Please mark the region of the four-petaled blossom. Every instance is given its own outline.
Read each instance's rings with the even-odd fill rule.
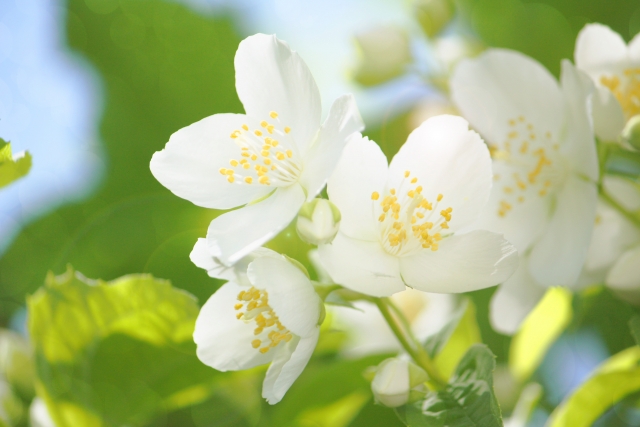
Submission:
[[[305,200],[312,200],[322,189],[338,161],[349,136],[363,129],[363,125],[352,95],[345,95],[335,101],[324,124],[320,125],[321,107],[318,89],[312,76],[303,60],[283,42],[273,36],[257,34],[242,41],[235,56],[236,88],[247,114],[215,114],[174,133],[163,150],[155,153],[151,161],[151,171],[159,181],[177,195],[203,207],[218,209],[230,209],[247,204],[242,208],[224,214],[211,221],[206,238],[211,254],[229,266],[273,237],[294,219]]]
[[[452,98],[464,116],[488,141],[493,156],[494,184],[489,204],[478,225],[504,234],[517,248],[522,258],[517,272],[498,289],[491,303],[491,316],[494,329],[512,334],[550,286],[574,286],[583,266],[595,218],[598,170],[595,142],[589,115],[588,101],[593,89],[592,82],[567,61],[562,64],[562,88],[542,65],[519,53],[500,49],[491,49],[475,59],[462,61],[451,80]]]
[[[593,98],[593,110],[594,128],[598,137],[606,141],[613,141],[617,140],[627,120],[636,115],[640,115],[640,35],[638,35],[627,45],[621,36],[602,24],[588,24],[581,31],[578,36],[574,55],[576,66],[588,74],[593,80],[598,88],[597,96]]]
[[[283,256],[264,248],[255,251],[232,268],[227,268],[210,255],[205,241],[201,238],[194,248],[191,257],[197,265],[207,269],[210,276],[230,280],[214,293],[204,305],[197,319],[194,334],[199,359],[209,366],[220,371],[242,370],[270,363],[263,385],[262,395],[271,405],[279,402],[309,361],[318,340],[322,309],[322,302],[305,273]],[[238,264],[246,266],[246,275]]]
[[[319,252],[324,266],[335,281],[349,288],[372,296],[386,296],[405,290],[405,284],[418,290],[441,293],[465,292],[499,284],[510,276],[517,267],[517,251],[501,235],[483,230],[460,231],[475,220],[488,199],[492,175],[489,151],[477,133],[470,131],[466,120],[453,116],[438,116],[428,120],[412,132],[389,166],[383,153],[375,143],[365,138],[355,138],[349,142],[337,167],[328,184],[329,199],[340,209],[342,217],[339,233],[331,244],[319,246]]]

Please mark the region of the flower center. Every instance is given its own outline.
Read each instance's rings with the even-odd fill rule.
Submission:
[[[251,287],[249,290],[244,290],[239,293],[237,297],[238,303],[233,307],[240,312],[236,315],[237,319],[242,320],[248,323],[254,322],[256,327],[254,330],[255,339],[251,342],[252,347],[264,354],[268,352],[271,348],[275,348],[282,342],[289,342],[293,337],[292,333],[282,325],[274,311],[268,304],[268,292]]]
[[[410,171],[406,171],[403,179],[398,190],[391,188],[381,200],[379,192],[373,192],[371,196],[374,212],[380,224],[381,242],[385,250],[392,255],[401,256],[422,249],[438,250],[438,242],[443,239],[442,232],[450,227],[448,223],[451,219],[452,207],[439,210],[439,204],[444,197],[441,193],[432,202],[422,195],[422,186],[417,185],[418,177],[410,178]]]
[[[233,131],[230,136],[231,140],[241,148],[241,158],[229,160],[231,168],[221,168],[218,172],[227,177],[228,183],[269,185],[280,186],[287,186],[297,181],[301,171],[301,161],[296,152],[296,146],[290,135],[291,129],[287,126],[282,126],[278,118],[278,113],[271,111],[270,116],[273,122],[262,120],[260,124],[261,128],[252,130],[245,124],[239,129]]]
[[[624,112],[627,119],[633,116],[640,114],[640,68],[630,68],[624,70],[622,79],[615,75],[611,76],[602,76],[600,79],[601,84],[606,87],[612,92],[619,102]]]
[[[491,155],[494,161],[503,161],[512,172],[504,176],[495,173],[494,179],[498,184],[495,189],[503,192],[503,197],[499,202],[497,213],[500,217],[504,217],[512,210],[515,203],[523,203],[528,195],[535,195],[543,197],[557,189],[563,181],[564,171],[558,157],[559,145],[554,141],[553,136],[550,132],[546,132],[542,135],[537,134],[533,125],[522,116],[509,120],[509,132],[506,139],[503,143],[490,146]]]

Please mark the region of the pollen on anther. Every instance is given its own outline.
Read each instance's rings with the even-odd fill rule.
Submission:
[[[249,129],[248,125],[244,124],[243,123],[242,128],[246,131],[250,130]]]
[[[442,200],[443,199],[443,195],[442,194],[438,194],[437,199],[438,202]]]
[[[243,306],[243,304],[241,303],[239,303],[235,305],[234,308],[236,310],[238,310],[242,308]]]
[[[261,344],[261,340],[257,339],[254,339],[251,344],[254,349],[257,349]]]
[[[284,131],[286,134],[290,133],[291,129],[290,127],[286,126],[284,129]]]
[[[230,160],[230,162],[231,166],[235,167],[238,166],[239,162],[236,160]]]
[[[261,121],[260,125],[262,126],[260,127],[266,128],[268,126],[268,122],[267,122],[263,120],[264,121]]]
[[[271,111],[270,113],[270,117],[274,119],[276,119],[278,117],[278,113],[274,112],[276,111]]]
[[[227,179],[229,183],[233,183],[235,180],[236,179],[232,176],[228,176]]]
[[[251,184],[253,182],[253,178],[249,176],[247,177],[245,177],[244,180],[246,183]]]
[[[379,193],[377,192],[373,192],[371,196],[371,199],[374,200],[378,200],[379,198]]]
[[[410,182],[415,184],[417,181],[418,180],[417,177],[415,177],[411,180],[412,181]]]
[[[405,178],[410,176],[410,171],[406,170],[404,174]]]
[[[256,136],[262,136],[262,132],[258,130],[255,130],[254,133]]]
[[[290,150],[286,150],[286,153],[287,157],[291,158],[293,155],[292,151]]]

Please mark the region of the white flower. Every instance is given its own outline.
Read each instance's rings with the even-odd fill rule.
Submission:
[[[593,105],[594,126],[597,136],[606,141],[613,141],[617,140],[627,120],[636,115],[640,115],[640,35],[636,36],[627,46],[621,36],[613,31],[609,27],[599,24],[588,24],[582,29],[577,38],[575,52],[575,62],[577,67],[587,73],[594,81],[598,88],[598,96],[594,96]]]
[[[282,256],[255,256],[249,264],[246,276],[248,283],[244,284],[243,280],[227,282],[204,304],[196,322],[194,337],[197,347],[197,355],[202,362],[220,371],[242,370],[270,363],[263,385],[263,396],[271,405],[279,402],[307,364],[318,341],[322,302],[304,272]],[[233,270],[228,270],[223,274],[233,274]]]
[[[428,379],[428,375],[421,368],[404,358],[389,358],[380,363],[376,368],[376,372],[371,384],[372,392],[377,402],[388,407],[396,407],[401,406],[409,402],[411,390],[416,388],[421,389],[424,393],[426,390],[423,385]]]
[[[491,186],[491,163],[488,150],[477,133],[470,131],[464,119],[452,116],[439,116],[430,119],[414,130],[389,166],[383,153],[375,143],[365,138],[355,138],[348,144],[328,186],[329,199],[338,207],[342,215],[340,230],[332,244],[319,247],[322,263],[336,282],[354,290],[374,296],[386,296],[405,290],[405,284],[418,290],[441,293],[465,292],[495,285],[507,279],[517,267],[517,254],[514,248],[498,234],[482,230],[460,233],[461,229],[475,220],[488,198]]]
[[[562,65],[562,86],[537,62],[519,53],[500,49],[491,49],[475,59],[462,61],[451,80],[452,98],[462,113],[489,143],[493,158],[494,186],[488,206],[477,226],[505,233],[505,238],[514,244],[522,256],[518,271],[498,289],[492,301],[491,319],[495,329],[512,334],[549,287],[574,285],[583,266],[595,217],[598,169],[595,145],[588,109],[588,99],[593,87],[589,79],[565,60]]]
[[[315,245],[330,243],[338,232],[341,215],[335,205],[326,199],[317,198],[309,202],[304,204],[299,213],[297,218],[296,227],[299,237],[306,242]]]
[[[151,161],[151,171],[159,181],[177,195],[203,207],[218,209],[229,209],[244,205],[248,206],[224,214],[213,220],[208,229],[207,240],[211,253],[227,265],[234,263],[273,237],[292,221],[305,200],[311,200],[321,191],[334,168],[349,136],[364,128],[352,95],[344,95],[334,103],[324,124],[320,125],[321,106],[319,92],[314,80],[302,59],[283,42],[272,36],[257,34],[242,41],[235,56],[236,88],[247,114],[216,114],[182,129],[172,135],[164,150],[155,153]]]
[[[580,285],[590,285],[604,282],[608,286],[615,290],[624,292],[640,290],[640,230],[620,213],[605,202],[601,200],[598,205],[594,230],[585,265],[580,281]],[[637,212],[640,208],[640,187],[636,184],[622,178],[610,176],[605,178],[603,184],[606,191],[621,205],[631,212]]]

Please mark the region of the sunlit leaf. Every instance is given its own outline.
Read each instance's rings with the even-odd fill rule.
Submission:
[[[493,371],[495,367],[495,357],[484,344],[474,344],[463,357],[446,387],[441,391],[431,393],[425,401],[409,405],[398,411],[401,418],[410,427],[503,427],[500,409],[493,390]]]
[[[592,425],[605,411],[625,397],[640,390],[640,347],[636,346],[625,350],[613,356],[597,368],[590,377],[575,391],[553,412],[547,426],[552,427],[587,427]]]
[[[561,288],[550,288],[542,299],[524,321],[520,330],[513,338],[511,345],[509,359],[509,368],[516,379],[523,381],[529,378],[541,363],[547,351],[568,325],[572,317],[572,294],[568,290]]]
[[[30,170],[32,163],[32,156],[27,152],[23,152],[13,155],[12,152],[10,143],[0,138],[0,188],[1,188],[26,175]]]
[[[356,416],[371,397],[368,392],[360,391],[356,391],[328,405],[321,407],[309,409],[299,415],[297,422],[300,427],[347,427]]]
[[[198,308],[192,296],[171,286],[167,281],[156,279],[149,275],[131,275],[109,282],[87,279],[70,268],[64,275],[57,277],[49,274],[45,286],[28,299],[29,329],[36,355],[40,394],[59,427],[83,425],[96,426],[142,425],[159,411],[174,409],[193,404],[208,398],[215,373],[196,359],[192,335]]]
[[[425,344],[425,348],[430,355],[434,360],[440,372],[447,378],[452,375],[458,363],[467,351],[473,344],[481,342],[481,337],[479,328],[477,324],[475,306],[471,300],[465,299],[452,316],[452,319],[437,333],[428,338]]]

